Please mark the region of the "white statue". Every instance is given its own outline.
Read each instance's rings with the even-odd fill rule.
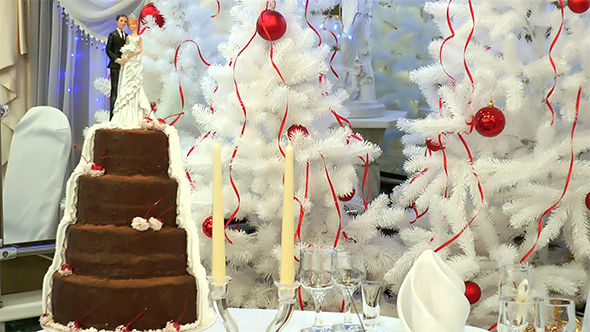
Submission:
[[[339,83],[341,87],[346,87],[350,95],[350,100],[345,104],[351,112],[350,117],[375,117],[383,115],[385,110],[384,106],[377,103],[376,98],[374,73],[371,62],[372,60],[370,42],[371,35],[373,0],[341,0],[343,31],[341,37],[341,43],[340,48],[343,67],[344,71],[340,79]]]

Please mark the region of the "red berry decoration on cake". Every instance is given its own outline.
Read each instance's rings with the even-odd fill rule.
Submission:
[[[73,274],[73,272],[72,268],[70,264],[62,264],[62,265],[59,270],[59,274],[63,276],[69,276]]]
[[[145,218],[140,217],[137,217],[133,218],[131,225],[132,228],[139,231],[145,231],[149,229],[150,228],[150,224],[149,223]]]
[[[40,317],[40,324],[42,325],[46,325],[48,323],[53,321],[53,316],[51,314],[45,313]]]
[[[153,129],[163,131],[165,130],[166,126],[168,126],[167,122],[164,120],[166,119],[158,118],[157,119],[153,121]]]
[[[301,125],[295,124],[291,126],[290,126],[287,131],[287,135],[289,139],[293,139],[294,135],[298,135],[299,134],[304,136],[308,136],[310,134],[309,133],[306,127],[305,127]]]
[[[569,8],[572,12],[580,14],[586,12],[590,7],[590,0],[567,0],[567,4]]]
[[[441,145],[436,141],[431,139],[427,139],[426,142],[427,147],[430,151],[434,152],[439,150],[441,149]]]
[[[499,135],[503,131],[506,122],[505,117],[502,111],[494,106],[492,102],[490,101],[489,105],[479,110],[476,114],[474,120],[474,125],[477,132],[483,136],[488,137],[493,137]]]
[[[480,300],[481,296],[481,289],[478,284],[475,283],[470,281],[466,281],[468,282],[465,282],[465,295],[467,298],[470,304],[474,304]]]
[[[88,161],[88,159],[84,157],[81,151],[75,146],[74,147],[74,148],[86,162],[86,163],[83,168],[83,173],[84,175],[88,175],[92,177],[97,177],[101,176],[105,174],[105,169],[100,164],[103,158],[107,151],[103,151],[103,152],[99,158],[98,163],[99,164]]]
[[[266,40],[275,41],[279,39],[284,35],[286,31],[287,25],[286,21],[283,15],[276,11],[272,10],[264,10],[260,15],[257,21],[256,30],[259,35]]]
[[[344,201],[349,201],[354,197],[355,193],[355,189],[353,188],[351,192],[347,194],[338,196],[338,199],[341,201],[346,202]]]
[[[154,120],[149,117],[145,117],[140,120],[140,127],[143,129],[153,129],[154,121]]]
[[[67,325],[68,332],[76,332],[80,330],[81,328],[80,324],[76,321],[72,321],[74,322],[69,322]]]

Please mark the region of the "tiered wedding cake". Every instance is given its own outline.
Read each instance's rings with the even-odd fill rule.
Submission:
[[[113,124],[104,124],[91,127],[86,137],[82,153],[83,157],[67,183],[65,214],[59,225],[56,242],[57,253],[44,279],[44,315],[40,318],[44,329],[58,331],[84,330],[93,331],[97,330],[120,331],[135,330],[190,331],[202,329],[210,324],[212,319],[208,307],[206,274],[200,263],[198,235],[195,225],[190,216],[189,188],[184,178],[176,128],[167,125],[160,130],[133,129],[129,130],[115,129]]]

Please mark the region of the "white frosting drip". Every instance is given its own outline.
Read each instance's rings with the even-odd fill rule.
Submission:
[[[163,131],[168,136],[169,146],[169,167],[168,176],[178,182],[177,201],[177,218],[176,222],[179,228],[185,229],[187,236],[187,271],[195,277],[198,291],[197,296],[197,314],[198,320],[194,323],[181,326],[181,331],[196,331],[204,329],[212,324],[216,320],[209,307],[208,295],[209,291],[205,268],[200,264],[199,239],[198,230],[191,216],[190,197],[190,189],[184,174],[184,169],[182,164],[180,146],[177,130],[172,126],[166,126]],[[58,227],[56,237],[56,253],[52,263],[44,277],[43,284],[43,299],[42,304],[43,312],[52,313],[49,302],[54,272],[58,271],[65,262],[66,230],[69,225],[76,223],[76,211],[78,178],[85,173],[84,167],[86,163],[83,158],[93,163],[95,131],[101,129],[140,129],[140,126],[122,126],[108,123],[91,126],[86,135],[80,163],[75,168],[66,185],[66,198],[64,215]],[[65,326],[53,322],[43,327],[58,331],[68,331]],[[157,329],[148,331],[160,332],[164,330]]]

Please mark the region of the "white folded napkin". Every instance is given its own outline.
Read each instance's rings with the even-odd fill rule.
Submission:
[[[430,249],[422,253],[416,261],[401,285],[397,300],[397,309],[403,332],[463,332],[470,309],[470,305],[464,294],[465,290],[465,282]]]

